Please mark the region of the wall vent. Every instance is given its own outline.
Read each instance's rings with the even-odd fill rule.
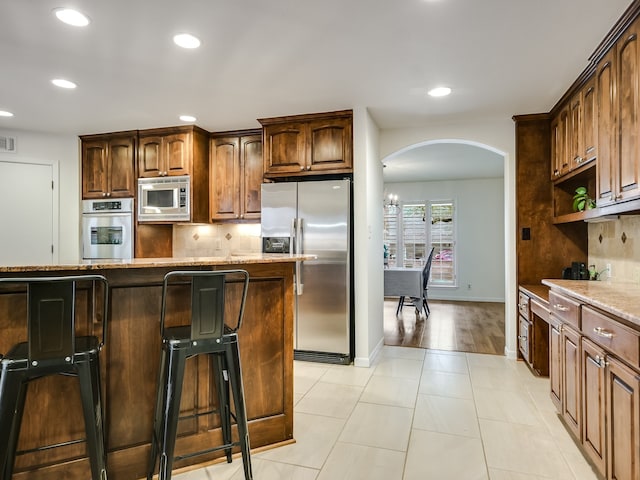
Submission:
[[[16,153],[16,147],[17,141],[16,137],[13,137],[0,134],[0,153]]]

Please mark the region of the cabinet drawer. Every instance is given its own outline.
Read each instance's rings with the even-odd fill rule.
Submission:
[[[530,320],[529,311],[529,304],[530,300],[528,296],[524,293],[520,291],[519,293],[518,306],[519,311],[520,315],[526,319],[526,320]]]
[[[571,325],[577,329],[580,329],[580,303],[556,292],[550,290],[549,295],[549,304],[550,312],[563,321]]]
[[[618,357],[628,362],[632,365],[636,367],[640,366],[640,332],[636,332],[617,322],[609,317],[598,312],[586,306],[582,306],[582,330],[585,335]]]
[[[543,304],[531,298],[530,304],[530,308],[531,312],[539,317],[548,323],[549,321],[549,310],[548,305]]]

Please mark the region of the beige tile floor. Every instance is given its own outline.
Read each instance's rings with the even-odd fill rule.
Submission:
[[[386,346],[375,366],[368,368],[295,362],[295,403],[294,434],[296,443],[253,455],[252,460],[255,480],[484,480],[588,480],[597,478],[558,418],[548,395],[548,379],[534,377],[524,364],[501,356]],[[236,458],[232,464],[218,464],[172,476],[177,480],[243,480],[241,458]]]

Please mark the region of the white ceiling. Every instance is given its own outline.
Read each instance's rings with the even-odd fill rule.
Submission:
[[[549,111],[585,67],[589,56],[632,0],[324,0],[317,2],[292,0],[4,0],[0,3],[0,109],[14,112],[14,118],[0,118],[0,127],[75,135],[176,125],[180,114],[196,115],[198,125],[210,131],[259,127],[257,118],[363,107],[367,107],[381,129],[413,127],[446,120],[493,117]],[[83,30],[60,23],[50,12],[58,6],[74,6],[89,15],[93,22]],[[201,48],[189,52],[173,45],[171,36],[187,30],[203,39]],[[428,98],[424,92],[437,84],[451,86],[453,94],[445,98]],[[75,91],[60,90],[49,83],[53,77],[62,77],[78,82]]]

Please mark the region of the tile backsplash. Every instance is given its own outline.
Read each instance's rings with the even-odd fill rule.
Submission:
[[[640,283],[640,215],[633,216],[620,216],[618,220],[596,223],[590,223],[588,227],[589,257],[588,264],[596,266],[596,271],[603,271],[608,263],[611,267],[611,282],[627,282]],[[606,272],[602,274],[602,279],[607,279]]]
[[[257,253],[261,251],[261,224],[197,224],[179,225],[175,224],[173,228],[173,257],[227,256],[238,253]]]

